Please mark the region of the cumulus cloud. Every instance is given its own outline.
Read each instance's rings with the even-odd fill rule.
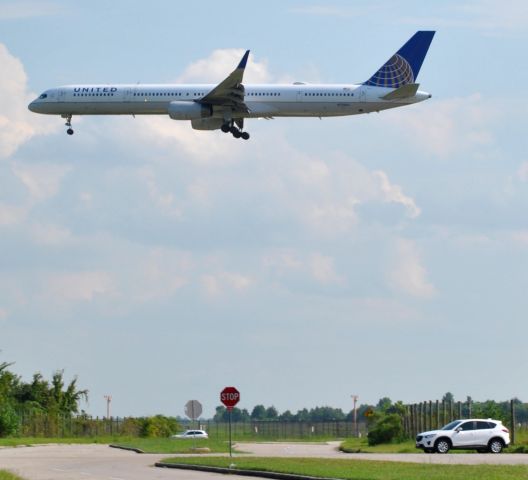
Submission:
[[[102,271],[90,271],[86,272],[54,273],[49,275],[46,280],[45,298],[53,299],[59,303],[67,302],[84,301],[88,302],[92,301],[98,296],[107,295],[113,293],[115,289],[114,281],[110,273]]]
[[[70,243],[73,239],[72,233],[66,228],[62,226],[50,224],[37,223],[30,228],[32,239],[38,244],[48,246],[64,246]]]
[[[14,164],[12,168],[13,174],[22,182],[29,192],[33,200],[38,201],[45,200],[54,196],[58,193],[60,186],[62,180],[71,169],[71,167],[66,165],[59,165],[44,163],[38,164]]]
[[[310,259],[310,267],[313,277],[320,283],[325,285],[342,282],[342,278],[336,272],[333,258],[319,253],[314,253]]]
[[[517,177],[523,182],[528,182],[528,161],[524,162],[523,162],[517,171]]]
[[[27,105],[36,95],[27,91],[27,77],[23,66],[20,60],[11,55],[5,45],[0,43],[0,86],[0,103],[2,107],[0,113],[0,158],[7,158],[32,137],[36,135],[50,133],[56,130],[57,126],[28,111]]]
[[[528,6],[524,0],[509,0],[507,6],[500,0],[470,0],[463,2],[458,2],[451,6],[442,5],[438,10],[432,9],[433,14],[427,17],[408,17],[400,19],[401,22],[419,25],[434,25],[445,28],[452,28],[477,29],[489,34],[503,34],[509,32],[525,32],[528,25]]]
[[[21,1],[19,0],[15,2],[3,2],[0,9],[0,19],[9,20],[41,16],[53,15],[61,12],[63,8],[54,2],[42,1]]]
[[[29,210],[28,208],[24,206],[12,205],[0,203],[0,226],[8,226],[17,224],[23,221],[26,217]]]
[[[372,175],[379,180],[382,193],[386,202],[391,203],[395,203],[403,205],[406,208],[407,214],[410,218],[415,218],[420,215],[421,211],[412,198],[404,194],[401,187],[399,185],[391,184],[387,174],[382,171],[374,171]]]
[[[399,115],[390,112],[381,120],[389,123],[392,129],[397,129],[400,136],[406,138],[408,143],[423,151],[436,156],[446,158],[455,153],[488,149],[493,146],[494,140],[491,122],[497,118],[497,113],[489,102],[483,102],[480,94],[474,94],[464,98],[455,98],[435,101],[434,109],[414,109],[410,112],[398,112]],[[405,115],[403,121],[401,115]]]
[[[407,239],[399,238],[395,243],[392,261],[387,272],[387,279],[390,286],[395,290],[415,297],[427,299],[435,295],[436,289],[433,284],[428,281],[427,276],[427,271],[423,265],[419,251],[415,242]]]
[[[234,272],[222,271],[224,272],[208,273],[201,276],[201,283],[204,290],[209,297],[217,297],[225,293],[232,292],[241,292],[248,289],[253,283],[253,279],[249,276]]]
[[[183,287],[189,283],[189,272],[192,266],[192,260],[189,254],[183,252],[170,250],[163,248],[156,248],[148,251],[146,255],[138,261],[138,266],[131,272],[133,287],[132,285],[133,297],[141,302],[146,302],[168,297],[172,296]]]
[[[228,76],[237,66],[245,52],[243,49],[220,49],[214,51],[206,58],[195,61],[187,67],[178,79],[179,82],[188,83],[196,82],[207,83],[219,83]],[[266,83],[272,81],[272,76],[269,71],[266,60],[258,62],[254,60],[253,55],[250,54],[244,75],[244,81],[247,83]]]

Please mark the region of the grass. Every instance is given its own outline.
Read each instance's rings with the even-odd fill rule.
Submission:
[[[22,480],[21,477],[15,475],[5,470],[0,470],[0,480]]]
[[[180,463],[224,467],[229,468],[230,464],[234,463],[237,469],[269,471],[320,477],[350,480],[424,480],[519,480],[528,478],[528,466],[522,465],[457,465],[419,464],[395,462],[386,462],[363,460],[334,459],[296,458],[265,458],[247,457],[243,458],[209,457],[183,457],[163,460],[169,463]]]

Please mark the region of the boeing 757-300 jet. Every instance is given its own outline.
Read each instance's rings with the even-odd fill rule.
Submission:
[[[66,119],[67,132],[70,136],[74,133],[71,122],[73,115],[166,115],[175,120],[190,120],[192,128],[199,130],[221,130],[238,138],[249,139],[249,133],[243,129],[246,118],[301,117],[323,117],[362,114],[418,103],[431,97],[429,93],[418,90],[417,77],[435,32],[431,31],[418,31],[384,64],[367,80],[358,84],[310,84],[298,82],[291,84],[244,84],[243,77],[249,54],[248,49],[234,71],[218,84],[132,84],[68,85],[47,90],[27,106],[32,112],[59,115]]]

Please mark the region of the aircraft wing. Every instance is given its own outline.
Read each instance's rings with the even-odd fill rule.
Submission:
[[[249,49],[245,53],[236,69],[225,79],[198,101],[201,103],[205,103],[211,105],[216,105],[229,107],[238,112],[250,112],[244,102],[244,88],[242,84],[243,77],[249,54]]]

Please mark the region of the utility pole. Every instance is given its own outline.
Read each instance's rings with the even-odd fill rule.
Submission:
[[[107,414],[106,416],[109,421],[110,418],[110,404],[112,400],[112,396],[110,395],[104,395],[105,401],[106,399],[107,407]]]
[[[351,397],[353,401],[353,417],[355,436],[359,438],[359,431],[357,419],[357,402],[359,398],[359,396],[357,395],[351,395]]]

